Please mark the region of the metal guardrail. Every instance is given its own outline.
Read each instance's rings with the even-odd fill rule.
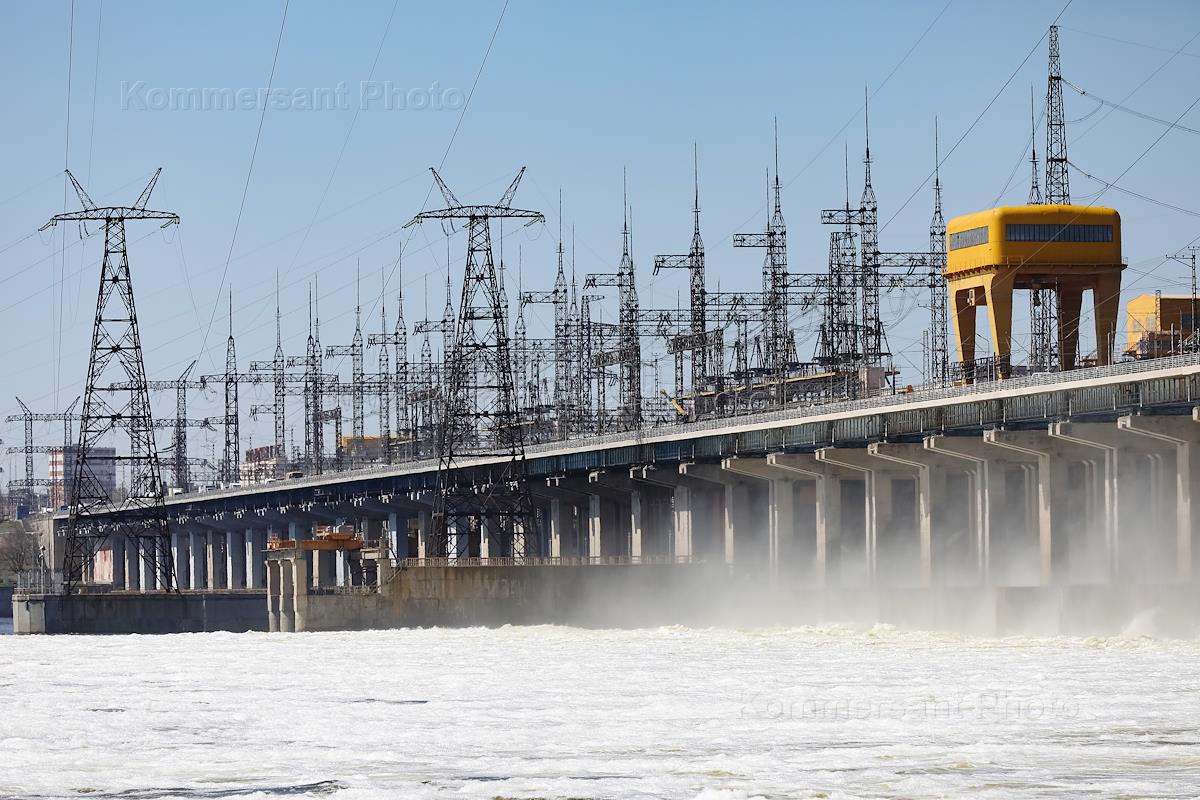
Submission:
[[[347,595],[360,595],[377,594],[380,586],[376,583],[364,584],[342,585],[333,587],[332,594]]]
[[[18,572],[16,576],[16,583],[14,589],[14,599],[26,599],[33,596],[51,594],[60,594],[62,590],[62,580],[50,569],[43,568],[28,571]]]
[[[1072,385],[1094,380],[1194,366],[1200,368],[1200,354],[1187,354],[1165,358],[1119,363],[1103,367],[1092,367],[1064,372],[1042,373],[992,382],[982,382],[962,386],[917,388],[911,393],[881,394],[859,399],[817,404],[804,407],[710,419],[678,426],[678,430],[710,430],[726,427],[733,423],[752,424],[877,409],[883,410],[928,401],[962,399],[968,400],[976,396],[1001,391],[1013,391],[1044,386],[1060,386],[1065,389]],[[607,441],[622,441],[663,432],[661,427],[572,440],[583,449],[589,444]],[[527,453],[544,446],[548,449],[560,448],[563,442],[551,444],[526,447]]]
[[[683,556],[602,556],[600,557],[527,557],[523,558],[503,557],[488,558],[476,557],[452,558],[443,557],[427,558],[411,558],[397,559],[394,563],[399,568],[424,567],[530,566],[581,566],[604,565],[654,565],[695,563],[691,557]]]

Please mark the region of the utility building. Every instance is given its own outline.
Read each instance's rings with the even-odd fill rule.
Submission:
[[[1190,295],[1165,295],[1156,293],[1140,295],[1128,302],[1127,309],[1127,328],[1128,336],[1125,354],[1138,358],[1146,358],[1166,356],[1179,351],[1183,343],[1190,339],[1194,332],[1193,316],[1197,300]]]
[[[79,449],[75,444],[64,447],[55,446],[48,449],[49,502],[52,507],[58,508],[75,503],[73,479],[79,466]],[[87,464],[88,473],[101,489],[111,497],[115,490],[117,482],[116,467],[117,459],[116,450],[111,447],[97,447],[92,450],[92,457]]]
[[[1051,296],[1057,307],[1059,364],[1062,370],[1075,368],[1078,354],[1079,324],[1083,293],[1090,290],[1094,309],[1097,364],[1110,364],[1116,331],[1123,264],[1121,252],[1120,216],[1114,209],[1068,205],[1028,205],[992,209],[954,218],[948,224],[948,256],[946,274],[959,357],[966,365],[976,361],[976,311],[983,305],[988,309],[993,356],[1001,377],[1007,377],[1011,368],[1013,290],[1028,290]]]

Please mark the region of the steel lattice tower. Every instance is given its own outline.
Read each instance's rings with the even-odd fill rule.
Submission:
[[[693,233],[688,253],[679,255],[660,255],[655,257],[654,270],[656,276],[661,269],[687,269],[689,273],[690,324],[687,335],[670,340],[668,350],[674,349],[679,356],[686,351],[691,352],[691,391],[701,392],[711,371],[709,365],[710,361],[719,366],[720,337],[721,331],[717,330],[711,341],[707,329],[707,298],[705,268],[705,252],[700,230],[700,212],[698,182],[698,150],[694,144],[694,171]]]
[[[517,316],[513,328],[512,353],[514,364],[514,382],[518,407],[534,413],[537,402],[536,371],[532,373],[532,384],[531,382],[530,355],[524,309],[524,299],[520,297],[520,280],[517,285],[519,298]]]
[[[351,424],[352,436],[361,441],[365,433],[364,417],[365,397],[364,341],[361,329],[361,302],[358,291],[359,280],[356,276],[355,328],[350,345],[333,345],[326,348],[324,357],[329,358],[350,356],[352,374],[350,390],[351,400]]]
[[[1031,184],[1027,204],[1032,205],[1038,205],[1043,204],[1043,197],[1039,182],[1039,163],[1036,146],[1036,121],[1034,109],[1035,105],[1033,88],[1031,84],[1030,91],[1031,119]]]
[[[190,419],[187,415],[187,390],[192,389],[206,389],[209,385],[207,377],[191,378],[191,373],[197,363],[193,361],[176,380],[164,381],[147,381],[147,387],[149,391],[171,390],[175,391],[176,413],[173,423],[172,443],[169,448],[172,453],[171,459],[161,459],[160,464],[164,466],[169,462],[175,485],[186,489],[190,484],[190,467],[194,461],[188,457],[187,430],[190,426],[211,429],[211,421],[207,419]],[[131,384],[126,382],[118,385],[123,390],[131,389]],[[161,427],[164,421],[156,421],[154,427]]]
[[[403,455],[413,455],[412,446],[415,441],[415,433],[412,412],[409,407],[410,396],[407,333],[404,317],[402,255],[398,254],[397,263],[397,277],[400,287],[397,296],[397,317],[394,329],[389,333],[386,316],[386,275],[382,276],[380,304],[381,308],[381,330],[379,334],[369,334],[367,346],[380,346],[379,362],[380,430],[384,442],[385,458],[390,463],[396,449],[390,435],[390,424],[388,419],[392,412],[390,404],[394,401],[394,408],[397,438],[404,444]],[[395,348],[395,372],[390,387],[385,385],[390,367],[387,349],[389,345]]]
[[[531,292],[519,291],[519,312],[518,325],[525,326],[523,310],[525,304],[551,304],[553,311],[553,356],[554,376],[553,403],[559,429],[565,431],[573,413],[570,406],[574,400],[571,390],[571,378],[572,340],[569,333],[570,327],[567,280],[565,274],[565,249],[562,231],[562,207],[560,190],[559,207],[558,243],[556,248],[557,268],[553,289],[548,292]],[[535,351],[529,351],[535,362],[540,364],[540,344],[534,344]],[[537,380],[539,368],[535,368],[533,379]]]
[[[443,380],[449,373],[448,364],[451,353],[455,327],[455,314],[452,301],[452,285],[448,271],[446,283],[445,302],[441,319],[435,320],[429,317],[427,289],[425,293],[425,317],[414,325],[414,333],[423,335],[418,372],[415,382],[417,386],[413,399],[420,407],[422,418],[420,427],[424,429],[425,438],[432,441],[437,439],[436,431],[440,422],[444,390]],[[441,337],[441,360],[434,359],[429,333],[439,333]],[[447,265],[450,260],[447,252]]]
[[[379,346],[377,382],[376,386],[379,400],[380,434],[385,463],[391,463],[396,450],[391,433],[392,398],[394,392],[398,393],[395,411],[398,437],[407,435],[407,428],[401,416],[407,412],[406,403],[399,402],[400,396],[407,394],[401,385],[402,377],[407,375],[406,365],[397,364],[397,374],[392,376],[388,347],[395,344],[399,359],[401,346],[406,352],[406,340],[403,333],[403,302],[402,291],[398,301],[398,325],[394,334],[389,332],[386,311],[386,274],[381,274],[380,314],[380,333],[368,335],[367,347]]]
[[[433,515],[433,554],[455,558],[468,556],[471,525],[488,546],[485,555],[522,559],[536,552],[532,498],[527,481],[522,422],[517,400],[505,307],[493,258],[490,230],[491,219],[519,219],[529,225],[545,221],[542,213],[510,208],[524,171],[523,167],[495,205],[463,205],[435,171],[430,169],[448,207],[418,214],[405,227],[429,220],[466,220],[468,249],[446,384],[446,398],[437,435],[438,472]],[[495,459],[478,469],[461,469],[460,462],[468,456]]]
[[[276,295],[276,345],[270,367],[272,373],[274,396],[273,412],[274,434],[277,462],[282,465],[288,461],[286,450],[286,400],[287,390],[285,380],[286,359],[282,345],[281,320],[277,286]]]
[[[1047,204],[1070,205],[1070,197],[1066,137],[1058,31],[1058,26],[1051,26],[1049,32],[1049,55],[1046,103],[1046,158],[1045,199]],[[1030,367],[1037,371],[1054,371],[1059,368],[1057,347],[1058,331],[1057,292],[1050,287],[1035,287],[1031,292],[1031,314]]]
[[[861,197],[859,225],[860,243],[861,292],[862,296],[861,313],[862,358],[867,365],[874,366],[882,363],[884,338],[880,313],[880,276],[878,234],[878,205],[872,183],[869,138],[869,110],[866,98],[864,104],[865,136],[864,167],[864,185]]]
[[[565,417],[560,409],[561,428],[559,432],[563,435],[567,435],[574,431],[587,413],[590,394],[584,377],[585,345],[581,324],[574,259],[574,252],[572,252],[572,270],[566,330],[566,340],[572,344],[568,356],[568,404]]]
[[[409,363],[407,330],[403,312],[404,301],[401,278],[401,288],[397,296],[397,319],[395,325],[393,342],[395,349],[395,386],[394,399],[396,410],[397,435],[408,437],[410,442],[406,447],[408,452],[415,454],[414,448],[416,435],[413,412],[410,406],[409,387]]]
[[[1049,65],[1046,101],[1046,203],[1051,204],[1071,204],[1070,196],[1067,149],[1058,30],[1058,26],[1051,26],[1049,32]]]
[[[943,213],[942,187],[940,183],[940,167],[937,128],[935,120],[935,168],[933,188],[934,194],[934,207],[929,230],[929,253],[930,261],[928,274],[930,311],[930,375],[926,378],[935,385],[945,385],[949,377],[948,318],[948,293],[945,272],[947,260],[947,228]]]
[[[271,373],[273,389],[273,403],[269,406],[252,406],[250,410],[252,417],[261,411],[268,411],[272,414],[276,465],[276,477],[280,477],[284,472],[288,457],[286,450],[286,397],[289,392],[285,370],[287,363],[282,344],[281,323],[281,315],[279,299],[279,281],[277,273],[276,277],[275,304],[275,349],[271,361],[251,361],[249,370],[252,374],[264,371]]]
[[[193,360],[176,381],[164,383],[172,384],[176,394],[176,414],[172,446],[174,462],[173,469],[175,484],[186,492],[190,485],[190,475],[187,439],[187,392],[189,388],[203,387],[206,382],[189,380],[189,376],[197,362]],[[155,382],[150,382],[149,388],[154,388]]]
[[[851,209],[849,197],[848,166],[848,150],[844,150],[845,197],[843,209],[828,209],[821,212],[822,224],[842,225],[842,230],[831,232],[828,261],[828,272],[824,302],[822,330],[818,344],[816,360],[827,368],[839,371],[851,371],[862,365],[863,355],[860,348],[866,337],[861,330],[859,303],[861,291],[860,271],[858,267],[857,238],[852,226],[861,225],[863,209]]]
[[[314,324],[312,294],[310,288],[309,307],[309,328],[304,359],[303,388],[305,423],[305,458],[310,471],[319,475],[323,470],[323,453],[322,400],[321,385],[322,381],[321,352],[319,337],[319,320]]]
[[[642,361],[639,305],[635,279],[635,269],[632,255],[630,215],[627,199],[627,191],[623,191],[624,201],[622,236],[622,256],[616,273],[592,273],[585,278],[584,288],[615,287],[618,291],[618,321],[615,327],[618,348],[609,352],[604,350],[605,335],[604,324],[593,322],[587,309],[587,326],[596,326],[588,351],[596,376],[598,420],[602,420],[607,406],[605,387],[608,366],[618,366],[618,424],[626,430],[640,427],[642,420]],[[584,295],[585,307],[589,296]],[[591,299],[603,299],[600,295]]]
[[[82,412],[62,570],[64,593],[71,594],[90,579],[96,551],[114,533],[134,544],[161,589],[176,590],[176,585],[156,443],[126,245],[127,220],[163,220],[163,227],[180,222],[177,214],[145,208],[162,170],[158,169],[132,206],[98,208],[71,173],[67,173],[84,209],[54,216],[43,229],[68,221],[98,221],[104,224],[104,250]],[[95,473],[96,462],[111,459],[128,464],[128,497],[116,504]],[[108,437],[122,430],[130,437],[129,455],[100,456],[97,451]],[[128,389],[111,389],[117,378],[129,385]]]
[[[233,314],[232,291],[229,292],[229,333],[227,341],[226,366],[224,377],[225,410],[224,423],[224,450],[221,465],[221,479],[228,483],[238,482],[239,478],[240,450],[240,438],[238,388],[238,376],[235,340],[233,334]]]
[[[787,230],[781,208],[781,185],[778,163],[778,139],[776,122],[775,133],[775,175],[773,185],[773,209],[769,210],[765,233],[758,234],[734,234],[734,247],[766,248],[762,284],[762,312],[764,349],[761,367],[777,378],[784,372],[790,341],[788,318]]]
[[[22,447],[11,446],[5,451],[10,454],[20,453],[24,455],[25,479],[10,480],[8,484],[10,490],[21,488],[31,511],[35,505],[36,485],[51,485],[50,479],[38,479],[34,477],[34,452],[48,453],[59,446],[34,446],[33,426],[34,422],[62,421],[64,429],[63,441],[64,469],[72,437],[72,422],[80,418],[73,412],[80,399],[76,398],[65,412],[51,413],[35,413],[19,398],[15,397],[22,410],[21,414],[6,416],[5,422],[23,422],[24,438]],[[64,491],[66,476],[64,472]]]

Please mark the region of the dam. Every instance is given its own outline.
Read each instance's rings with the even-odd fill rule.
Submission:
[[[218,628],[300,630],[511,622],[639,625],[710,620],[799,622],[878,620],[928,625],[1032,626],[1052,632],[1156,609],[1183,624],[1196,599],[1195,492],[1200,356],[1184,355],[1009,380],[888,396],[529,448],[527,466],[536,506],[536,556],[496,555],[496,542],[478,530],[462,531],[462,555],[434,556],[429,548],[436,461],[354,471],[168,498],[171,547],[181,591],[164,593],[136,549],[115,538],[95,561],[114,586],[101,594],[64,598],[28,589],[14,598],[16,631],[136,630],[156,607],[206,606],[206,615],[176,610],[164,629]],[[107,617],[70,609],[107,603]],[[323,530],[350,531],[332,539]]]

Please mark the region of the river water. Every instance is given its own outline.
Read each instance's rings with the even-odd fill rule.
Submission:
[[[672,628],[637,631],[599,631],[552,627],[280,635],[246,634],[98,637],[3,637],[0,641],[0,798],[337,798],[600,798],[1079,797],[1193,797],[1200,794],[1200,641],[1169,641],[1143,637],[990,639],[890,629],[809,628],[748,631]]]

